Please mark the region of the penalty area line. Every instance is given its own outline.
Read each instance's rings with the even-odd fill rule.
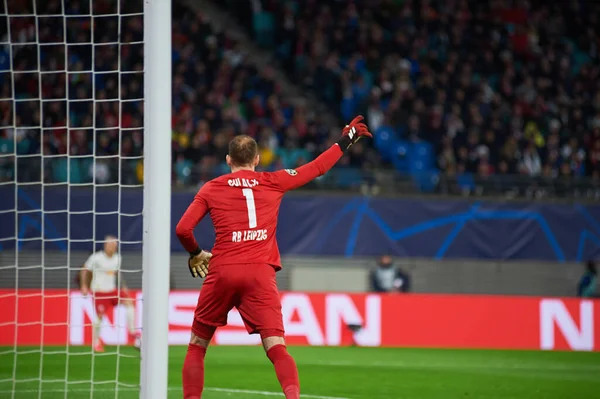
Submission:
[[[243,389],[237,389],[213,387],[205,387],[204,390],[206,391],[226,393],[248,395],[283,397],[283,393],[270,391],[266,391]],[[63,393],[67,392],[76,393],[91,393],[92,389],[77,388],[67,389],[52,388],[50,389],[42,389],[41,393]],[[0,390],[0,394],[21,393],[37,393],[41,391],[37,389],[17,389],[16,391],[8,390]],[[301,394],[302,398],[317,399],[351,399],[344,397],[337,397],[305,394]],[[115,388],[94,388],[93,392],[103,393],[116,391]],[[134,392],[139,391],[139,388],[127,387],[121,387],[117,390],[123,392]],[[167,391],[181,391],[182,387],[169,386]]]

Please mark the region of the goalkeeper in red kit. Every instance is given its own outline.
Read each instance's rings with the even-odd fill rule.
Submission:
[[[282,268],[276,238],[277,218],[282,197],[288,191],[302,186],[331,169],[347,149],[363,137],[373,137],[366,125],[361,122],[363,118],[359,116],[343,129],[341,139],[313,161],[294,170],[288,169],[275,172],[256,172],[255,167],[259,164],[258,146],[254,139],[244,135],[236,136],[230,143],[226,160],[232,172],[207,182],[199,191],[176,227],[176,233],[183,246],[190,254],[188,265],[193,277],[206,277],[199,296],[192,326],[192,333],[182,371],[184,399],[201,399],[204,383],[204,359],[207,348],[217,327],[226,325],[228,313],[233,307],[237,307],[249,334],[259,333],[267,356],[274,365],[276,375],[287,399],[300,398],[300,388],[297,367],[285,346],[280,297],[276,283],[275,273]],[[215,227],[216,237],[212,253],[201,249],[194,238],[193,230],[208,212]]]

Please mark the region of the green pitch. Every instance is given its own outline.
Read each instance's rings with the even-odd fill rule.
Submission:
[[[408,349],[291,347],[290,351],[298,363],[303,393],[305,398],[396,399],[560,399],[600,398],[600,353],[592,353]],[[12,383],[14,357],[9,348],[0,348],[0,382],[0,398],[37,398],[41,388],[43,399],[64,398],[68,388],[68,398],[89,398],[93,380],[94,398],[138,398],[138,391],[136,385],[139,380],[139,353],[129,347],[120,348],[121,356],[116,357],[116,348],[108,348],[106,353],[92,357],[86,347],[69,348],[68,364],[64,347],[44,347],[44,355],[40,357],[39,348],[20,348],[17,358],[15,396]],[[207,354],[205,399],[229,398],[252,399],[282,397],[272,367],[260,347],[212,347]],[[186,347],[171,347],[169,359],[169,398],[182,398],[180,372]],[[116,382],[120,383],[118,395],[115,391]],[[70,384],[65,387],[65,377]]]

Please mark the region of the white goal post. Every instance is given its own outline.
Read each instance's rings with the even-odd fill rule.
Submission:
[[[144,174],[145,178],[144,193],[143,272],[143,331],[142,348],[141,399],[167,399],[168,385],[168,314],[170,250],[171,152],[171,0],[144,0],[145,95],[145,119]]]
[[[168,326],[171,225],[171,0],[0,0],[0,398],[30,398],[107,397],[124,398],[163,399],[168,398]],[[107,236],[117,236],[122,275],[108,313],[96,306],[98,296],[79,291],[76,279],[91,251],[101,250]],[[134,308],[122,296],[123,281],[132,282]],[[130,344],[133,336],[137,339],[141,323],[141,353]]]

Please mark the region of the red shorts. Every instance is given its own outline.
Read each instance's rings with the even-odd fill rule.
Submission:
[[[109,310],[113,308],[118,305],[120,300],[125,299],[130,299],[129,294],[124,290],[115,290],[108,292],[98,292],[94,293],[94,301],[96,312],[99,314],[105,314]]]
[[[195,313],[192,331],[195,335],[203,339],[210,340],[216,327],[226,326],[228,313],[233,307],[237,308],[249,334],[259,333],[263,339],[272,336],[284,336],[284,330],[281,309],[281,303],[275,275],[276,271],[272,266],[266,264],[256,265],[242,264],[240,265],[229,265],[211,270],[202,286]]]

